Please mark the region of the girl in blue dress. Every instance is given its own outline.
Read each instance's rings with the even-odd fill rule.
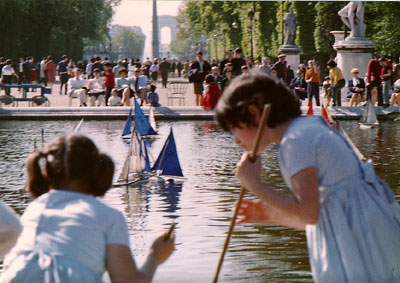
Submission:
[[[29,191],[36,199],[30,203],[21,219],[23,226],[23,231],[16,244],[4,261],[5,270],[1,279],[2,282],[102,282],[103,273],[107,271],[112,282],[150,282],[158,266],[170,256],[174,248],[174,234],[169,238],[164,234],[157,238],[152,245],[146,261],[141,269],[137,268],[129,247],[129,238],[126,220],[121,212],[102,203],[95,197],[104,195],[111,185],[114,169],[113,161],[105,154],[99,152],[94,143],[87,137],[75,134],[55,138],[48,146],[45,152],[34,152],[27,161],[28,180],[27,185]]]
[[[317,282],[400,282],[400,207],[394,198],[392,191],[375,173],[370,162],[365,163],[359,160],[352,148],[343,136],[329,127],[321,117],[301,116],[300,104],[298,99],[282,82],[260,73],[252,73],[251,75],[238,78],[225,90],[216,108],[216,119],[224,129],[232,132],[236,142],[248,151],[252,149],[264,104],[271,104],[270,115],[262,135],[258,155],[271,144],[279,144],[278,158],[282,174],[286,183],[294,194],[284,194],[264,184],[260,177],[261,164],[259,156],[253,164],[249,159],[249,153],[245,152],[237,165],[236,175],[243,186],[257,196],[260,200],[244,200],[239,209],[239,223],[257,223],[270,222],[306,231],[307,243],[313,278]]]

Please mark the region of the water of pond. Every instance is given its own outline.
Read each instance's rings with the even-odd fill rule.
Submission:
[[[170,259],[157,272],[153,282],[211,282],[215,271],[229,225],[233,201],[237,199],[240,188],[232,172],[242,152],[230,135],[217,129],[211,122],[202,121],[159,122],[159,137],[150,144],[150,151],[155,155],[159,152],[172,124],[173,126],[178,152],[186,179],[182,186],[143,185],[137,188],[119,188],[111,189],[102,200],[125,214],[129,227],[132,253],[139,264],[143,262],[150,243],[155,236],[166,229],[173,222],[177,222],[176,235],[177,249]],[[248,225],[236,226],[220,276],[220,282],[312,282],[308,260],[304,232],[273,225]],[[33,150],[35,138],[39,146],[40,130],[44,129],[45,141],[72,128],[78,121],[0,121],[0,198],[22,214],[29,202],[29,198],[22,188],[25,181],[25,162],[28,155]],[[388,182],[393,189],[398,200],[400,199],[398,158],[400,150],[400,124],[393,122],[382,123],[378,128],[362,131],[355,122],[343,122],[343,126],[363,153],[374,160],[377,173]],[[100,149],[111,155],[116,163],[117,173],[120,168],[128,148],[128,144],[120,138],[123,121],[89,121],[84,124],[82,132],[92,138]],[[281,190],[287,191],[280,174],[275,151],[269,148],[263,155],[263,177],[267,183]]]

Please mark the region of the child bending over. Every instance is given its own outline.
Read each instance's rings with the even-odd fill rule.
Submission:
[[[126,220],[121,212],[102,203],[95,197],[104,195],[111,186],[114,169],[114,164],[110,157],[100,152],[90,139],[81,135],[74,134],[66,136],[60,136],[51,141],[45,152],[33,152],[27,162],[27,171],[28,175],[27,188],[35,199],[30,204],[22,217],[23,231],[15,246],[6,257],[4,264],[6,269],[3,273],[2,282],[101,282],[103,274],[107,269],[112,282],[150,282],[158,266],[170,256],[174,248],[174,235],[166,240],[166,233],[157,238],[152,244],[147,259],[141,269],[137,268],[129,247],[129,238]]]

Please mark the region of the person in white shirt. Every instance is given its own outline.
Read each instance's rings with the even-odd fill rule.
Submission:
[[[15,76],[18,78],[18,76],[15,72],[14,68],[12,66],[12,61],[11,59],[7,59],[6,61],[6,65],[2,68],[1,73],[1,83],[6,84],[12,84],[12,77]],[[10,88],[5,88],[5,91],[6,95],[10,95]]]
[[[94,78],[89,80],[89,84],[88,86],[89,90],[88,92],[90,104],[90,106],[95,106],[97,100],[97,106],[100,106],[104,104],[103,99],[104,101],[105,91],[105,81],[104,77],[101,77],[101,73],[99,69],[97,69],[97,68],[93,70]]]
[[[120,77],[119,72],[120,69],[124,68],[123,64],[122,66],[122,60],[118,60],[117,65],[113,67],[112,71],[114,75],[115,78],[119,78]]]
[[[134,72],[136,68],[136,66],[134,60],[135,59],[130,59],[130,63],[128,65],[128,77],[130,78],[134,76]]]
[[[45,67],[47,62],[47,57],[44,57],[40,63],[40,78],[39,83],[42,83],[43,82],[46,87],[47,85],[47,80],[46,75],[44,69],[45,71]]]
[[[131,87],[132,83],[131,79],[127,77],[127,69],[123,68],[119,70],[120,78],[116,78],[116,88],[118,93],[122,100],[122,104],[125,106],[130,106],[131,104],[131,99],[134,95],[134,91]]]
[[[81,78],[82,73],[82,69],[76,68],[74,73],[75,77],[69,79],[68,82],[69,89],[68,94],[70,98],[79,98],[80,106],[80,107],[85,106],[86,108],[87,104],[87,93],[86,80]]]
[[[108,100],[108,106],[122,106],[122,100],[120,96],[119,96],[116,88],[114,88],[111,92],[111,96]]]

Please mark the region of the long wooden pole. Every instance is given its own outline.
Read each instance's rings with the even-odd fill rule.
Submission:
[[[243,186],[241,189],[238,201],[230,225],[223,249],[218,265],[216,273],[213,282],[217,283],[219,275],[223,262],[225,254],[226,253],[236,220],[241,203],[246,190]],[[253,163],[257,156],[258,149],[259,147],[260,141],[265,125],[267,122],[271,107],[270,104],[265,104],[258,128],[252,153],[250,158]]]

